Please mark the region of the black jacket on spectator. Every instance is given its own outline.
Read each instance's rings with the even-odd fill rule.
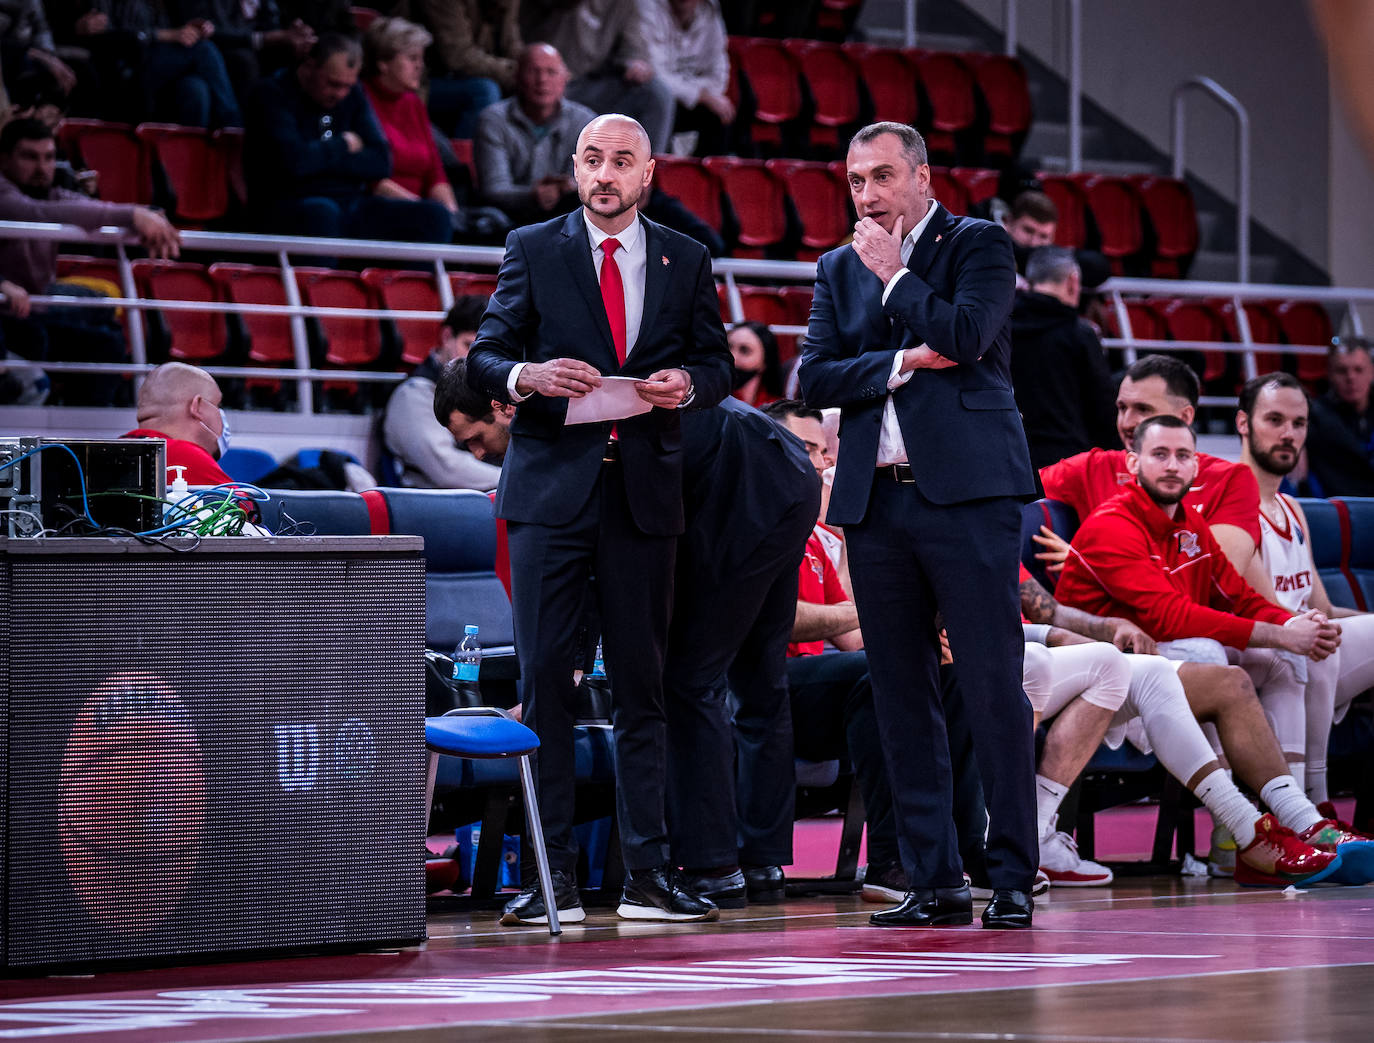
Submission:
[[[392,163],[388,146],[360,84],[354,86],[344,100],[330,110],[323,110],[301,89],[294,69],[285,69],[259,83],[251,95],[245,114],[244,164],[251,205],[272,201],[320,196],[344,203],[369,193],[371,184],[389,175]],[[351,130],[362,138],[365,148],[350,154],[343,134]]]
[[[1311,401],[1306,451],[1309,469],[1308,486],[1304,491],[1317,496],[1374,496],[1374,408],[1361,413],[1329,393]]]
[[[1115,432],[1112,382],[1101,344],[1092,328],[1069,306],[1045,293],[1017,293],[1011,317],[1012,329],[1011,371],[1015,398],[1020,411],[1033,465],[1036,470],[1093,447],[1114,448],[1118,440]]]

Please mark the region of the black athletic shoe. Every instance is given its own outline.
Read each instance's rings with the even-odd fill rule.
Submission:
[[[536,886],[522,892],[505,906],[500,921],[501,925],[548,925],[548,918],[542,890]],[[579,890],[575,878],[566,872],[554,870],[551,875],[560,924],[569,923],[582,923],[585,919],[585,912],[581,906]]]
[[[719,919],[719,910],[712,902],[680,887],[670,876],[666,866],[632,873],[625,883],[620,904],[617,910],[618,915],[624,919],[679,922],[712,921]]]

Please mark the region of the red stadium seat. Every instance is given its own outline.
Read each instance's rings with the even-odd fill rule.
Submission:
[[[1128,299],[1124,302],[1131,328],[1131,340],[1136,341],[1160,341],[1168,339],[1167,331],[1162,316],[1146,302],[1139,299]],[[1117,318],[1115,308],[1107,307],[1103,313],[1105,331],[1109,337],[1118,338],[1125,337]]]
[[[354,318],[321,316],[316,319],[327,341],[326,362],[331,365],[346,368],[363,368],[375,364],[380,358],[382,346],[380,324],[376,318]],[[346,308],[375,308],[379,305],[375,295],[356,273],[318,268],[300,267],[295,272],[303,303],[313,307]]]
[[[1018,59],[1007,55],[972,53],[961,55],[972,72],[986,110],[983,143],[984,154],[1009,162],[1016,158],[1031,126],[1033,112],[1027,77],[1024,67]]]
[[[1077,181],[1083,190],[1101,237],[1100,252],[1109,259],[1114,274],[1146,274],[1137,270],[1144,262],[1142,256],[1146,246],[1145,230],[1142,218],[1143,204],[1139,192],[1128,179],[1108,176],[1090,176]]]
[[[767,252],[775,253],[788,246],[790,231],[787,213],[787,193],[785,183],[760,160],[741,159],[732,157],[707,157],[702,165],[719,179],[732,206],[739,226],[738,245],[734,252],[736,256],[761,257]]]
[[[1193,299],[1155,298],[1149,304],[1163,319],[1170,338],[1174,340],[1223,342],[1227,340],[1224,322],[1218,311],[1205,301]],[[1229,353],[1202,349],[1204,368],[1199,376],[1205,388],[1227,378],[1231,370]],[[1220,393],[1230,394],[1235,392],[1234,381],[1230,381],[1226,387],[1217,389]],[[1198,349],[1184,349],[1190,353]]]
[[[1164,176],[1143,175],[1131,178],[1141,196],[1154,233],[1154,245],[1151,275],[1166,277],[1184,277],[1200,245],[1195,205],[1190,189],[1184,181]]]
[[[455,298],[470,295],[490,297],[496,288],[498,280],[496,273],[450,272],[449,277],[450,285]]]
[[[655,157],[654,181],[664,191],[680,200],[686,208],[717,232],[722,230],[721,186],[718,178],[697,159],[661,155]]]
[[[1285,339],[1290,344],[1329,346],[1335,332],[1330,315],[1322,304],[1313,301],[1289,300],[1277,305],[1275,312]],[[1327,375],[1326,359],[1318,355],[1298,355],[1297,376],[1312,388]]]
[[[844,242],[852,233],[852,213],[849,203],[850,198],[843,161],[828,163],[776,159],[767,161],[766,167],[784,181],[801,224],[801,248],[796,252],[799,260],[814,260],[822,253]]]
[[[205,129],[170,124],[144,123],[135,128],[135,133],[162,169],[176,198],[175,215],[179,223],[200,225],[222,218],[228,210],[230,181],[229,154]]]
[[[1000,175],[997,170],[987,168],[969,167],[953,167],[949,172],[964,188],[970,205],[982,203],[996,196],[998,190]]]
[[[68,255],[59,255],[57,262],[57,279],[82,279],[99,280],[111,284],[115,293],[122,296],[122,286],[117,261],[111,258],[102,258]]]
[[[930,168],[931,182],[931,194],[952,214],[963,215],[968,213],[969,202],[965,188],[959,180],[952,176],[949,168],[933,166]]]
[[[800,70],[796,61],[780,41],[762,38],[730,36],[728,40],[729,53],[754,97],[755,107],[749,132],[752,143],[779,147],[784,144],[785,135],[801,116],[803,107]]]
[[[969,149],[965,139],[976,129],[977,109],[974,77],[958,54],[916,49],[909,52],[914,60],[924,94],[929,103],[924,130],[928,151],[933,158],[953,164],[963,160]]]
[[[809,140],[811,146],[837,149],[847,143],[849,129],[856,129],[861,119],[860,73],[852,58],[836,43],[825,43],[809,40],[786,40],[785,47],[796,59],[809,90],[814,105]]]
[[[921,116],[919,79],[914,61],[902,50],[861,43],[845,43],[843,48],[856,62],[873,107],[873,118],[877,121],[891,121],[916,126]]]
[[[795,285],[784,287],[781,292],[782,297],[788,308],[789,323],[796,325],[808,325],[813,295],[813,287],[809,285]]]
[[[220,262],[210,266],[208,273],[220,289],[222,299],[238,304],[287,305],[288,301],[280,269],[232,262]],[[295,364],[295,357],[290,318],[282,315],[240,313],[239,319],[249,339],[249,359],[256,366],[279,366]]]
[[[1083,188],[1067,175],[1048,174],[1041,172],[1039,176],[1045,193],[1054,202],[1059,213],[1055,241],[1057,245],[1081,249],[1089,243],[1088,207],[1087,198]]]
[[[98,120],[67,118],[58,128],[57,135],[62,147],[83,165],[99,172],[99,197],[106,202],[146,204],[153,198],[149,159],[146,151],[128,124],[102,122]]]
[[[216,284],[202,265],[176,261],[141,259],[132,262],[134,277],[141,296],[161,301],[192,301],[214,303],[221,300]],[[222,312],[159,310],[158,314],[168,335],[168,356],[174,360],[201,363],[221,358],[227,349],[227,326]]]
[[[1276,314],[1268,304],[1258,301],[1244,302],[1244,313],[1250,329],[1251,341],[1258,344],[1277,344],[1282,342],[1282,333]],[[1208,302],[1222,318],[1228,340],[1243,342],[1234,301],[1229,299],[1216,299]],[[1256,373],[1274,372],[1282,368],[1282,357],[1279,353],[1258,351],[1254,353]]]
[[[741,302],[746,320],[762,322],[770,326],[794,324],[789,302],[778,287],[740,286]],[[775,333],[779,348],[780,362],[786,362],[795,356],[797,339],[795,335]]]
[[[388,310],[441,312],[440,296],[433,275],[422,272],[390,269],[370,268],[361,271],[361,279],[377,296]],[[401,363],[406,366],[418,366],[439,343],[442,319],[392,319],[393,324],[401,341]]]
[[[376,19],[381,16],[379,10],[363,6],[351,6],[349,10],[355,31],[362,34]]]

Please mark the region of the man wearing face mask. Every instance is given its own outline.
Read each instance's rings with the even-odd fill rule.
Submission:
[[[138,428],[121,437],[130,438],[163,438],[167,444],[167,467],[185,467],[184,479],[191,485],[214,485],[232,481],[216,462],[229,447],[230,433],[228,418],[221,407],[222,393],[214,378],[202,369],[179,362],[172,362],[159,366],[147,375],[138,396],[136,411]]]

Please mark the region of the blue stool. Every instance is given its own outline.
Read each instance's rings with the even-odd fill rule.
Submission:
[[[529,838],[533,845],[541,890],[546,906],[550,934],[557,936],[561,931],[535,790],[530,757],[539,748],[539,740],[533,731],[495,707],[456,708],[441,717],[428,717],[425,724],[425,738],[429,756],[426,807],[431,807],[439,756],[444,755],[472,759],[518,758],[520,779],[524,799]]]

